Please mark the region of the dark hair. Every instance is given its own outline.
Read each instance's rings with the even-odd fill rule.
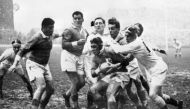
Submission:
[[[105,23],[106,23],[104,19],[102,17],[99,17],[95,18],[94,22],[99,19],[101,19],[105,25]]]
[[[120,24],[118,20],[114,17],[113,17],[109,19],[108,20],[108,24],[111,24],[116,26],[116,28],[120,29]]]
[[[83,19],[83,13],[79,11],[75,11],[74,13],[73,11],[72,17],[74,17],[74,15],[81,15]]]
[[[90,42],[93,43],[97,44],[100,50],[102,49],[103,43],[102,39],[100,37],[96,37],[92,39],[91,38]]]
[[[12,41],[11,44],[15,44],[16,43],[21,44],[21,41],[18,39],[16,39]]]
[[[133,34],[138,34],[138,32],[136,31],[138,31],[136,27],[135,26],[131,26],[127,28],[127,32],[128,30],[130,34],[135,35]]]
[[[45,27],[49,25],[54,25],[54,23],[55,23],[53,19],[49,18],[44,18],[41,25],[43,27]]]
[[[138,32],[137,31],[138,36],[141,36],[142,32],[143,34],[144,29],[141,23],[135,23],[134,25],[138,26],[139,30],[137,30]]]
[[[91,25],[90,23],[91,27],[94,26],[94,21],[91,21]]]

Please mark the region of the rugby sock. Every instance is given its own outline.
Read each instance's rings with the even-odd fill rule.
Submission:
[[[89,107],[93,105],[93,96],[91,92],[89,91],[88,90],[87,97],[87,107]]]
[[[32,101],[32,105],[36,107],[38,107],[40,103],[40,101],[36,99],[33,99]]]

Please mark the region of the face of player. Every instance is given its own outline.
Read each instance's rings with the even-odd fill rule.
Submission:
[[[53,34],[54,30],[54,25],[47,25],[49,26],[42,27],[42,29],[43,33],[47,36],[51,36]]]
[[[14,44],[11,46],[13,46],[13,50],[16,54],[20,49],[21,45],[19,44]]]
[[[95,31],[98,33],[102,34],[104,31],[105,25],[102,20],[103,19],[97,19],[96,21],[95,19],[94,25]]]
[[[136,36],[135,38],[135,34],[133,34],[129,31],[127,30],[125,33],[125,35],[127,43],[129,43],[135,40]]]
[[[91,47],[92,51],[95,55],[98,55],[100,52],[99,46],[95,43],[91,43]]]
[[[116,38],[119,32],[119,28],[115,28],[117,27],[113,24],[108,24],[108,28],[111,36],[114,40]]]
[[[78,27],[82,26],[82,24],[84,20],[82,16],[83,15],[77,14],[79,15],[74,15],[73,17],[73,21],[74,25]]]

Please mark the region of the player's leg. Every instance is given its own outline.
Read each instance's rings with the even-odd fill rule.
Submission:
[[[155,72],[155,74],[153,75],[151,75],[151,79],[149,85],[150,85],[150,89],[149,96],[157,105],[160,109],[168,109],[167,105],[165,101],[162,96],[162,86],[165,80],[166,76],[166,71],[160,73],[159,72]]]
[[[78,101],[78,93],[79,89],[78,91],[79,87],[80,86],[78,86],[80,82],[79,81],[78,75],[77,72],[73,72],[72,71],[73,75],[72,78],[70,74],[70,79],[72,83],[71,90],[71,94],[70,98],[71,96],[71,100],[73,104],[72,108],[73,107],[75,109],[75,108],[78,109],[79,108]],[[67,72],[70,73],[71,73],[71,72]]]
[[[178,49],[176,47],[175,54],[175,58],[177,58],[178,53]]]
[[[84,88],[85,82],[84,67],[83,56],[80,56],[77,61],[76,64],[76,70],[77,70],[76,74],[77,78],[75,79],[78,79],[74,81],[74,86],[77,86],[73,88],[77,88],[73,90],[73,95],[71,95],[71,100],[73,101],[74,107],[77,107],[78,109],[78,93],[83,86]]]
[[[150,84],[150,91],[149,96],[154,102],[155,100],[155,102],[158,106],[160,109],[168,109],[167,105],[165,101],[162,97],[162,91],[161,93],[162,87],[163,86],[152,84]]]
[[[118,107],[118,100],[116,99],[117,93],[118,95],[120,88],[121,90],[121,83],[119,82],[114,81],[110,82],[110,83],[107,89],[107,108],[110,109],[117,109]]]
[[[70,87],[67,91],[63,93],[63,96],[65,100],[65,104],[66,108],[70,108],[71,106],[70,101],[71,93],[73,93],[73,90],[76,90],[76,82],[78,79],[76,72],[65,71],[64,73],[66,73],[71,83]]]
[[[149,93],[149,88],[150,90],[148,82],[145,78],[146,77],[142,77],[144,76],[140,74],[140,79],[142,84],[145,89],[146,89],[147,93]]]
[[[26,68],[29,78],[32,83],[33,81],[36,86],[36,89],[33,95],[32,104],[32,109],[38,109],[38,108],[40,104],[41,97],[46,87],[46,84],[44,76],[45,69],[41,67],[38,67],[40,66],[36,63],[32,61],[28,60],[26,62]]]
[[[134,81],[134,83],[137,89],[137,93],[141,101],[143,107],[146,108],[147,108],[148,103],[147,100],[147,95],[148,97],[147,93],[142,85],[142,84],[139,77],[137,77]]]
[[[47,72],[44,73],[45,83],[46,81],[46,87],[44,92],[41,98],[40,103],[39,109],[45,109],[45,108],[49,101],[51,97],[54,92],[53,83],[53,79],[48,65],[46,66]]]
[[[141,101],[140,101],[138,96],[136,92],[133,90],[132,86],[134,83],[133,84],[133,79],[130,79],[129,83],[125,86],[125,88],[127,92],[128,96],[131,100],[136,106],[137,108],[142,107]]]
[[[6,72],[0,64],[0,99],[3,99],[3,93],[2,89],[3,83],[3,79],[5,75],[5,71]]]
[[[104,93],[105,95],[106,91],[107,88],[108,84],[108,83],[102,80],[97,81],[99,82],[93,84],[90,88],[89,93],[88,91],[89,95],[88,93],[88,100],[90,97],[91,102],[87,104],[89,105],[86,107],[90,107],[94,104],[93,103],[99,104],[99,102],[101,102],[103,98],[103,95],[100,93]]]
[[[66,108],[70,108],[71,106],[70,101],[70,97],[71,99],[72,103],[74,99],[75,102],[77,99],[78,95],[77,94],[77,84],[79,81],[77,74],[77,70],[76,65],[78,58],[78,57],[72,54],[65,50],[64,49],[61,53],[61,66],[62,72],[67,74],[68,77],[71,82],[70,89],[63,93],[63,96],[65,100],[65,104]],[[77,104],[76,102],[74,103]]]
[[[22,67],[18,68],[17,68],[15,72],[17,74],[18,74],[26,85],[27,88],[30,94],[30,97],[33,98],[33,90],[29,80],[26,78],[24,71],[22,68]]]
[[[179,57],[183,56],[182,55],[181,48],[179,48]]]

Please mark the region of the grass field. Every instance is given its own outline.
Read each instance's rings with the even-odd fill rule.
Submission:
[[[184,109],[190,109],[190,54],[190,48],[184,48],[182,52],[183,54],[182,58],[178,59],[175,59],[173,53],[174,55],[174,50],[172,47],[169,51],[167,56],[161,55],[169,66],[169,69],[166,83],[164,85],[164,93],[168,94],[178,99],[184,100]],[[31,101],[28,97],[29,95],[23,83],[17,75],[13,74],[7,74],[4,79],[4,83],[3,87],[4,95],[5,98],[2,100],[0,100],[0,109],[24,109]],[[66,75],[61,72],[60,65],[60,54],[61,50],[60,47],[54,47],[52,51],[52,54],[50,60],[50,68],[53,75],[54,81],[55,93],[52,97],[49,104],[48,105],[47,109],[64,109],[64,101],[62,97],[62,92],[63,92],[69,88],[69,82]],[[89,86],[85,86],[80,92],[79,100],[80,106],[85,106],[86,104],[86,97],[87,87]],[[158,109],[153,104],[155,103],[150,102],[150,109]],[[5,47],[1,47],[0,50],[0,54],[5,48]],[[128,106],[126,107],[130,107],[127,109],[135,109],[132,107]],[[170,106],[170,109],[175,109],[174,107]]]

